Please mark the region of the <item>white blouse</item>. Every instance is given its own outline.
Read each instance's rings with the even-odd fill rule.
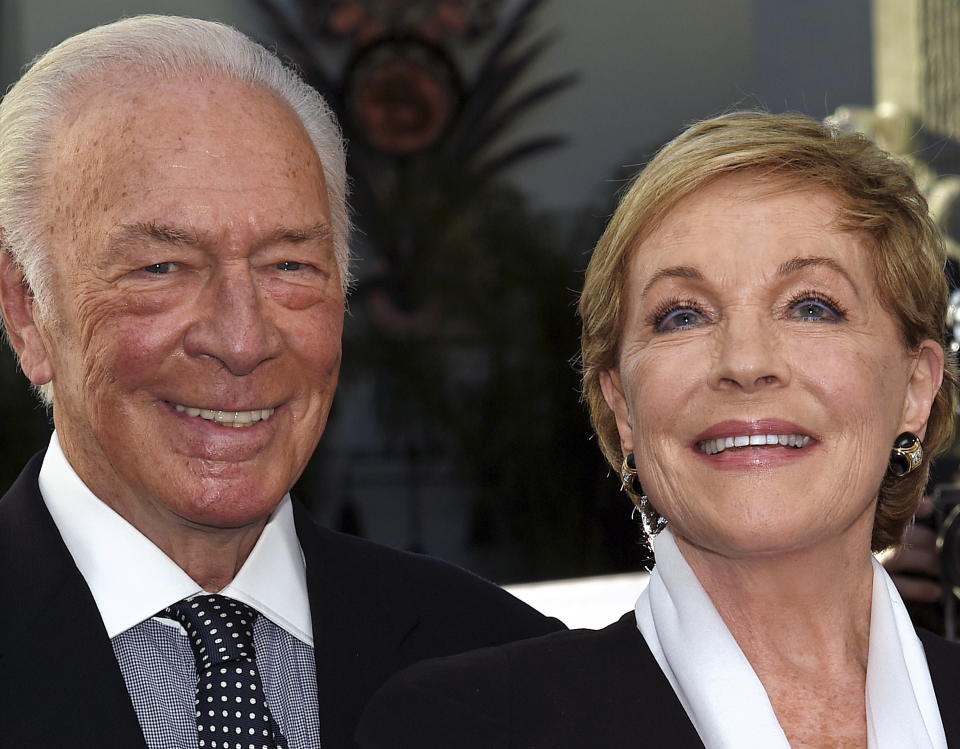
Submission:
[[[789,743],[775,715],[765,689],[679,549],[668,528],[655,538],[656,566],[635,607],[637,625],[707,749],[743,749],[747,747],[789,749]],[[873,559],[874,576],[866,689],[868,749],[947,749],[946,740],[923,648],[897,591],[883,567]]]

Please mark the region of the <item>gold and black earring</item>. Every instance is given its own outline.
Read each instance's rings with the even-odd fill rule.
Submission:
[[[634,503],[631,513],[631,520],[640,520],[643,524],[645,533],[653,537],[666,527],[667,521],[656,510],[652,505],[642,486],[638,477],[634,455],[630,453],[624,457],[620,473],[621,489],[630,495]]]
[[[923,456],[921,442],[918,436],[911,432],[903,432],[896,439],[891,452],[889,465],[891,473],[898,477],[904,476],[920,466]]]
[[[635,460],[633,453],[629,453],[624,457],[620,474],[622,491],[628,491],[639,498],[644,494],[637,475]]]

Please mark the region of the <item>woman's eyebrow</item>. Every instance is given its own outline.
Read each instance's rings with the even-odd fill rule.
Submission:
[[[832,258],[823,256],[798,256],[782,263],[777,270],[777,275],[782,277],[790,275],[810,267],[826,267],[844,277],[855,293],[859,297],[861,292],[854,280],[848,272],[839,262]],[[641,302],[656,283],[665,278],[678,278],[701,281],[705,279],[703,275],[697,268],[691,266],[673,266],[656,271],[643,287],[640,296]]]
[[[777,273],[781,277],[793,274],[810,267],[826,267],[844,277],[857,296],[860,297],[860,291],[854,280],[844,267],[833,258],[821,256],[798,256],[781,264],[778,268]]]
[[[661,269],[654,273],[644,286],[640,295],[640,300],[642,301],[654,285],[659,281],[665,278],[678,278],[701,281],[704,280],[703,274],[696,268],[692,266],[673,266]]]

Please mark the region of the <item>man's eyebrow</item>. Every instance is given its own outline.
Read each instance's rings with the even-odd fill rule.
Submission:
[[[147,221],[120,225],[110,234],[109,247],[114,254],[120,254],[127,244],[143,241],[148,241],[175,246],[189,246],[198,247],[209,243],[207,236],[193,229],[157,222]],[[295,244],[307,242],[328,243],[332,241],[332,232],[329,226],[323,222],[303,228],[280,227],[267,234],[258,244],[263,245],[282,243],[291,243]]]
[[[267,235],[261,244],[292,243],[297,244],[306,242],[327,243],[332,240],[332,232],[329,226],[323,222],[304,228],[298,228],[280,227]]]
[[[852,288],[857,296],[861,295],[858,287],[851,276],[841,264],[833,258],[820,256],[804,256],[802,257],[796,257],[781,264],[778,268],[777,272],[780,277],[791,275],[809,267],[826,267],[843,276]]]
[[[198,233],[187,228],[155,222],[136,222],[131,224],[123,224],[111,233],[110,246],[117,249],[130,242],[141,240],[151,240],[159,243],[180,246],[201,244],[201,238]]]
[[[703,281],[705,276],[696,268],[691,266],[674,266],[658,270],[647,282],[644,286],[639,298],[643,300],[650,290],[656,283],[664,278],[679,278],[692,280]]]

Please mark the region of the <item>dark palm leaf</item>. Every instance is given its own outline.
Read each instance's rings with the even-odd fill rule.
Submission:
[[[577,82],[578,78],[575,74],[567,74],[552,79],[531,89],[509,103],[494,115],[485,118],[466,133],[461,147],[463,155],[480,152],[487,147],[525,112],[541,102]]]
[[[479,167],[473,182],[476,186],[481,185],[503,170],[521,161],[539,153],[562,146],[567,142],[566,136],[556,135],[548,135],[530,139],[515,145],[498,155],[492,157]]]
[[[258,5],[264,9],[275,21],[281,37],[280,41],[284,51],[297,65],[308,83],[323,93],[329,104],[339,111],[336,88],[319,62],[315,48],[316,41],[302,20],[291,5],[280,0],[256,0]]]
[[[518,9],[514,15],[506,25],[505,31],[486,53],[475,80],[479,83],[484,80],[491,69],[497,66],[505,53],[527,30],[530,21],[534,13],[542,4],[544,0],[526,0]]]
[[[460,129],[469,129],[496,109],[499,102],[511,92],[521,77],[554,41],[552,35],[544,34],[532,42],[521,52],[512,56],[508,56],[506,50],[495,63],[485,69],[465,96],[465,103],[457,122]]]

